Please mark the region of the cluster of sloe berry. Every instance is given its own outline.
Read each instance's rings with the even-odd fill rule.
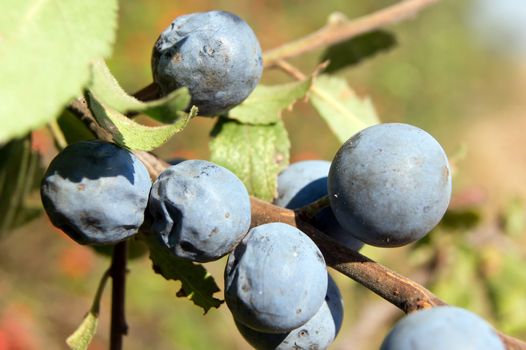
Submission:
[[[83,141],[69,146],[52,161],[43,180],[41,190],[43,203],[52,223],[81,244],[112,244],[135,235],[148,217],[146,231],[157,235],[175,256],[198,262],[213,261],[231,252],[225,271],[225,298],[242,335],[258,349],[292,349],[299,346],[325,348],[333,341],[341,324],[343,308],[339,291],[327,272],[323,256],[313,241],[297,228],[281,223],[269,223],[249,229],[251,220],[250,197],[243,183],[229,170],[204,160],[188,160],[169,167],[152,183],[145,167],[132,153],[113,144],[101,141]],[[383,246],[397,246],[417,240],[431,230],[445,212],[451,192],[451,179],[446,156],[439,144],[428,134],[418,128],[404,124],[382,124],[363,130],[341,146],[332,163],[323,161],[306,161],[292,164],[278,176],[278,194],[274,204],[293,209],[304,206],[328,194],[331,206],[319,211],[312,219],[313,225],[346,246],[358,251],[365,243]]]
[[[214,261],[230,253],[225,270],[225,299],[240,332],[249,343],[258,349],[325,349],[332,343],[340,328],[343,317],[343,305],[339,290],[327,271],[324,257],[313,241],[297,228],[281,223],[269,223],[251,228],[251,212],[250,197],[243,183],[230,170],[204,160],[188,160],[169,167],[152,183],[146,168],[130,151],[104,141],[84,141],[67,146],[51,163],[43,179],[41,189],[42,202],[51,222],[80,244],[112,244],[129,238],[142,229],[158,238],[175,256],[197,262]],[[365,244],[387,247],[401,246],[420,239],[440,221],[449,203],[451,192],[451,175],[445,152],[434,138],[419,128],[404,124],[393,123],[373,126],[360,132],[343,144],[332,162],[306,161],[292,164],[278,176],[278,191],[274,204],[291,209],[300,208],[328,195],[331,204],[314,215],[310,223],[348,248],[358,250]],[[161,34],[154,47],[152,62],[154,79],[165,94],[184,85],[190,89],[193,103],[204,116],[221,114],[244,100],[258,83],[262,71],[261,48],[249,25],[235,15],[220,10],[179,17]],[[403,319],[385,339],[382,349],[443,349],[454,347],[471,335],[481,341],[476,349],[501,349],[502,345],[490,326],[470,313],[456,308],[443,307],[415,313]],[[444,340],[428,342],[437,331]]]
[[[328,345],[334,338],[342,318],[341,298],[335,285],[328,276],[323,256],[315,244],[298,229],[281,223],[271,223],[255,227],[249,231],[251,219],[250,197],[243,183],[229,170],[204,160],[188,160],[169,167],[152,183],[145,167],[132,153],[113,144],[96,140],[76,143],[65,148],[50,164],[41,185],[41,195],[44,207],[52,223],[80,244],[113,244],[129,238],[142,228],[150,234],[155,234],[175,256],[197,262],[215,261],[232,251],[225,271],[226,287],[225,298],[242,332],[249,339],[269,338],[261,341],[274,344],[278,339],[285,344],[312,343]],[[296,283],[300,277],[309,283]],[[300,330],[286,334],[302,325]]]

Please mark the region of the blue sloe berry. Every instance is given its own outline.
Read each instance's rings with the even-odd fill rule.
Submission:
[[[288,332],[307,322],[319,309],[323,302],[327,289],[327,273],[324,259],[319,249],[309,237],[295,227],[282,223],[269,223],[253,228],[236,248],[229,257],[225,271],[225,300],[235,319],[254,330],[269,333],[281,333]]]
[[[135,234],[143,222],[151,184],[147,169],[132,153],[113,144],[96,140],[79,142],[68,146],[52,160],[41,183],[41,198],[45,209],[52,223],[80,244],[107,244],[119,242]]]
[[[328,276],[328,286],[324,302],[320,308],[312,318],[304,324],[297,328],[287,333],[278,333],[278,334],[259,332],[248,327],[239,322],[235,322],[238,329],[247,342],[251,344],[256,350],[273,350],[326,349],[334,340],[341,327],[343,319],[343,304],[340,292],[332,277]]]
[[[404,245],[420,239],[438,224],[447,209],[451,194],[451,174],[446,154],[440,145],[431,135],[419,128],[407,124],[391,123],[376,125],[363,130],[344,143],[337,153],[331,165],[328,180],[331,207],[339,223],[358,239],[368,244],[387,247],[394,247]]]
[[[164,243],[176,256],[194,261],[203,262],[215,260],[230,252],[249,230],[251,218],[250,198],[244,184],[231,172],[227,169],[205,160],[188,160],[169,167],[161,173],[152,186],[148,207],[148,211],[150,218],[150,231],[160,235]]]
[[[410,314],[399,320],[384,340],[380,350],[398,350],[402,349],[423,350],[464,350],[468,349],[479,350],[505,350],[504,345],[495,331],[486,321],[468,310],[452,306],[442,306],[433,308],[421,310]]]
[[[211,116],[223,113],[242,102],[252,91],[260,80],[262,72],[262,55],[259,43],[254,33],[248,24],[239,17],[231,13],[223,11],[211,11],[190,14],[178,17],[161,33],[155,44],[152,55],[152,68],[154,80],[160,87],[164,95],[180,87],[188,87],[192,98],[192,104],[198,106],[200,115]]]

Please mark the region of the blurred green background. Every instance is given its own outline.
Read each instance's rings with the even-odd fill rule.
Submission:
[[[526,97],[526,3],[522,0],[443,0],[411,20],[389,28],[396,38],[396,46],[341,72],[360,96],[370,96],[382,121],[397,121],[415,124],[433,134],[446,149],[454,170],[454,198],[444,222],[423,241],[409,247],[392,249],[364,248],[363,253],[426,285],[446,301],[478,312],[499,328],[515,336],[526,338],[526,251],[524,198],[526,194]],[[99,279],[109,264],[109,258],[96,254],[91,248],[78,246],[57,230],[43,216],[0,239],[0,350],[65,349],[64,339],[75,329],[88,309]],[[108,63],[112,71],[127,91],[134,92],[151,82],[150,61],[151,48],[159,33],[177,16],[191,12],[221,9],[236,13],[253,27],[265,51],[322,27],[331,13],[338,11],[352,18],[378,10],[397,1],[315,1],[309,0],[191,1],[121,1],[119,27],[114,54]],[[224,306],[203,316],[202,311],[183,298],[176,298],[177,283],[166,281],[153,273],[148,258],[144,256],[130,262],[126,305],[129,334],[125,339],[125,349],[250,349],[237,332],[228,309]],[[333,349],[377,349],[392,323],[403,314],[397,309],[354,282],[334,273],[345,301],[345,321]],[[284,118],[292,141],[291,160],[312,159],[330,159],[340,145],[310,105],[298,102],[292,112],[287,112]],[[198,117],[190,126],[157,152],[164,158],[208,158],[208,133],[215,121]],[[103,301],[100,329],[89,349],[106,349],[108,341],[109,300],[107,292]],[[323,56],[323,50],[290,60],[305,73],[312,71]],[[42,151],[46,163],[55,151],[44,130],[34,133],[35,146]],[[264,72],[263,83],[270,84],[289,81],[289,77],[278,70]],[[206,265],[222,289],[223,260]]]

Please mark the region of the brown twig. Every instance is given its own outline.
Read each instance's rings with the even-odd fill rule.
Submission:
[[[110,269],[110,274],[112,278],[112,294],[111,313],[110,336],[110,350],[122,350],[123,346],[123,336],[127,334],[128,328],[125,317],[125,289],[128,243],[126,240],[115,245],[112,257],[112,263]]]
[[[281,59],[285,59],[301,55],[314,50],[333,45],[373,30],[391,25],[414,16],[423,9],[440,0],[405,0],[371,14],[350,21],[340,17],[339,19],[330,21],[323,27],[317,31],[294,41],[285,44],[265,52],[263,56],[264,67],[272,67]]]
[[[284,59],[280,59],[276,61],[275,66],[283,71],[289,75],[293,78],[299,81],[306,79],[306,75],[300,70],[285,60]]]
[[[312,221],[310,220],[315,217],[317,213],[318,213],[325,208],[329,207],[330,205],[330,200],[328,195],[327,195],[309,204],[298,209],[296,209],[297,214],[305,218],[307,222],[308,221]]]
[[[95,118],[91,112],[88,106],[87,102],[85,98],[78,98],[73,101],[67,108],[69,111],[79,118],[79,119],[98,139],[108,141],[112,140],[111,134],[104,129],[99,126]]]

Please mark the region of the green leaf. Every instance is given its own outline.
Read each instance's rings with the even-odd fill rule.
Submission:
[[[396,45],[396,39],[394,35],[388,32],[380,30],[376,30],[356,37],[339,44],[329,47],[323,54],[320,60],[322,62],[329,60],[331,62],[325,70],[326,73],[333,73],[348,66],[357,64],[364,60],[373,56],[383,51],[389,50]]]
[[[39,154],[31,149],[31,141],[29,136],[27,137],[13,140],[0,148],[0,214],[0,236],[16,228],[37,217],[41,214],[41,210],[40,199],[33,205],[28,204],[28,198],[32,193],[36,193],[40,186],[40,181],[45,170],[42,168]]]
[[[92,62],[92,67],[93,79],[90,88],[91,93],[100,101],[105,105],[121,113],[140,112],[146,114],[155,119],[164,123],[172,123],[182,116],[183,111],[187,109],[191,101],[191,97],[188,88],[184,87],[174,91],[168,95],[160,99],[148,102],[143,102],[125,92],[111,73],[104,60],[100,59]]]
[[[110,71],[105,61],[101,59],[98,59],[92,62],[92,80],[89,89],[92,94],[106,105],[117,111],[124,113],[131,111],[138,111],[144,109],[144,103],[124,91]]]
[[[14,137],[21,136],[55,118],[68,102],[82,93],[82,89],[90,80],[90,61],[101,56],[107,57],[111,52],[117,24],[117,0],[102,1],[82,0],[75,1],[61,0],[48,1],[36,0],[5,0],[0,11],[0,94],[2,103],[0,103],[0,144]]]
[[[269,86],[259,85],[245,101],[228,112],[228,117],[247,124],[268,124],[275,123],[280,120],[283,109],[291,109],[294,103],[306,95],[312,83],[312,79],[307,79],[303,81],[273,86]]]
[[[75,350],[87,350],[90,343],[92,339],[96,332],[98,325],[98,318],[93,312],[89,312],[83,320],[79,327],[76,329],[74,333],[69,336],[66,340],[66,342],[70,349]]]
[[[177,257],[167,248],[157,235],[149,234],[142,234],[141,237],[149,247],[150,253],[150,258],[152,261],[154,271],[169,280],[181,281],[181,289],[175,294],[179,297],[186,297],[194,302],[194,304],[202,308],[205,314],[212,307],[217,308],[221,305],[223,301],[213,297],[213,294],[220,291],[212,276],[206,270],[202,265],[194,263],[188,260]]]
[[[339,141],[343,143],[356,133],[379,122],[376,112],[371,102],[368,98],[360,99],[348,85],[344,79],[325,75],[321,75],[316,78],[311,89],[311,96],[310,101],[328,125]]]
[[[210,144],[211,156],[212,161],[227,168],[233,172],[242,180],[250,194],[267,201],[271,201],[275,197],[277,189],[277,174],[289,164],[289,157],[290,143],[286,129],[281,121],[268,125],[256,125],[242,124],[236,121],[220,117],[212,131],[212,140]]]
[[[138,123],[130,119],[124,115],[112,109],[101,104],[90,94],[88,94],[88,102],[90,109],[101,126],[111,133],[115,143],[124,147],[135,150],[139,150],[150,151],[164,144],[170,137],[184,129],[190,119],[196,116],[197,112],[197,108],[193,106],[189,114],[185,114],[173,124],[150,127]]]

